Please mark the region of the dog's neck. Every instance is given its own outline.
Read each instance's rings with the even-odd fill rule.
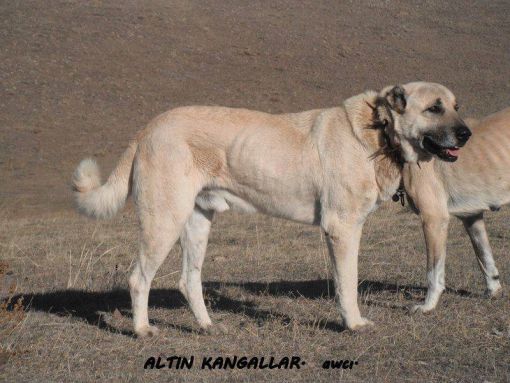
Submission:
[[[369,154],[369,158],[373,163],[376,176],[376,181],[379,188],[381,200],[386,200],[392,197],[400,185],[404,161],[399,147],[395,144],[390,132],[392,128],[393,120],[389,106],[385,104],[385,100],[378,97],[377,93],[369,91],[349,99],[345,101],[346,110],[354,133],[366,149]]]
[[[387,100],[381,97],[376,97],[372,105],[368,100],[367,104],[372,111],[372,121],[368,123],[367,129],[377,130],[381,132],[382,140],[379,140],[380,147],[373,155],[374,159],[381,154],[390,158],[402,168],[405,162],[400,145],[396,143],[394,137],[390,132],[393,132],[394,122],[394,117],[391,112],[391,108]]]

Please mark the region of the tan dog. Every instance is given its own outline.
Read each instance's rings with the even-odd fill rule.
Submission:
[[[462,154],[454,164],[446,164],[440,161],[432,161],[425,163],[420,163],[420,167],[410,163],[404,166],[404,180],[409,202],[421,216],[427,245],[427,268],[428,292],[424,303],[414,307],[414,311],[426,312],[434,309],[445,286],[445,275],[444,270],[446,251],[446,243],[449,213],[461,219],[473,245],[478,262],[486,280],[486,294],[490,297],[497,295],[501,290],[498,271],[494,261],[483,219],[483,211],[496,210],[510,202],[510,151],[510,107],[477,122],[473,120],[468,123],[473,129],[473,136],[463,150]]]
[[[304,223],[319,225],[325,231],[332,264],[336,297],[344,325],[354,331],[372,323],[361,316],[357,302],[358,266],[358,252],[363,223],[368,215],[394,194],[401,180],[402,163],[429,159],[428,142],[435,144],[434,150],[447,160],[456,155],[457,148],[465,143],[471,133],[457,114],[455,97],[448,89],[438,84],[420,82],[387,88],[379,93],[369,91],[349,99],[340,107],[291,114],[275,115],[240,109],[195,106],[174,109],[155,118],[132,142],[105,184],[101,186],[98,166],[91,160],[83,160],[75,171],[73,182],[79,209],[87,215],[95,217],[110,217],[122,207],[129,193],[133,194],[141,229],[141,247],[138,261],[129,281],[132,301],[135,332],[140,336],[154,335],[158,330],[148,322],[148,297],[151,282],[156,272],[179,237],[183,252],[183,273],[179,285],[202,329],[209,331],[214,330],[205,306],[202,292],[201,273],[211,222],[215,212],[221,212],[233,207],[248,211],[255,211]],[[445,112],[436,112],[438,102]]]

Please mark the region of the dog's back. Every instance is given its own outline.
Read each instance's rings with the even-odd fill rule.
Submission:
[[[473,134],[470,140],[463,149],[461,156],[455,163],[449,164],[436,160],[434,166],[437,175],[441,180],[449,197],[448,206],[450,213],[457,215],[463,215],[472,214],[486,210],[495,209],[510,202],[510,107],[479,120],[470,120]]]

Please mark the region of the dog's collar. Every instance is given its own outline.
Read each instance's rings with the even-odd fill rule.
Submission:
[[[381,131],[382,137],[384,143],[376,152],[371,155],[372,159],[380,155],[383,155],[389,158],[401,169],[402,169],[406,161],[403,157],[399,145],[394,145],[387,129],[394,124],[394,120],[389,103],[385,98],[377,97],[374,106],[367,102],[368,106],[372,109],[373,114],[372,123],[369,128]],[[402,178],[401,180],[398,189],[392,197],[392,201],[396,202],[400,201],[401,205],[405,207],[405,190]],[[381,115],[381,107],[384,115]]]
[[[405,162],[398,145],[394,145],[388,131],[389,127],[394,125],[394,120],[389,103],[384,97],[376,97],[374,105],[370,104],[367,100],[367,104],[372,110],[372,122],[368,128],[381,131],[382,137],[384,142],[382,146],[375,152],[371,156],[372,159],[381,155],[387,156],[397,164],[401,169]],[[383,113],[379,110],[383,108]]]
[[[401,201],[400,202],[402,206],[405,206],[405,190],[402,180],[396,192],[392,197],[392,200],[395,202]]]

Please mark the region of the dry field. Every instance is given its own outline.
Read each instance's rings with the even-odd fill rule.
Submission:
[[[418,217],[391,201],[372,216],[365,227],[361,247],[359,293],[362,312],[377,323],[371,332],[355,334],[342,330],[333,300],[326,248],[318,229],[258,215],[223,214],[215,219],[203,273],[206,299],[213,320],[225,325],[229,333],[217,336],[199,334],[191,313],[176,287],[180,270],[180,250],[176,246],[156,276],[150,298],[150,318],[162,329],[161,337],[141,340],[133,337],[127,279],[137,248],[137,232],[131,204],[112,221],[95,222],[77,215],[72,209],[69,179],[75,165],[83,156],[94,155],[107,173],[131,136],[158,112],[184,104],[216,104],[248,107],[273,112],[302,110],[339,104],[344,98],[370,88],[417,79],[443,82],[457,94],[465,115],[481,116],[510,105],[510,45],[509,2],[501,1],[467,4],[462,1],[391,2],[179,1],[38,1],[0,2],[0,338],[0,379],[8,382],[163,381],[242,381],[505,382],[510,381],[510,302],[507,294],[491,301],[482,297],[484,288],[472,248],[459,222],[452,220],[448,245],[447,290],[434,314],[410,316],[406,308],[425,297],[425,249]],[[300,370],[201,370],[198,365],[203,356],[299,356],[307,363]],[[510,209],[487,215],[489,234],[506,292],[510,283]],[[192,369],[143,370],[147,357],[194,356],[198,360]],[[324,360],[358,360],[351,370],[324,370]]]

